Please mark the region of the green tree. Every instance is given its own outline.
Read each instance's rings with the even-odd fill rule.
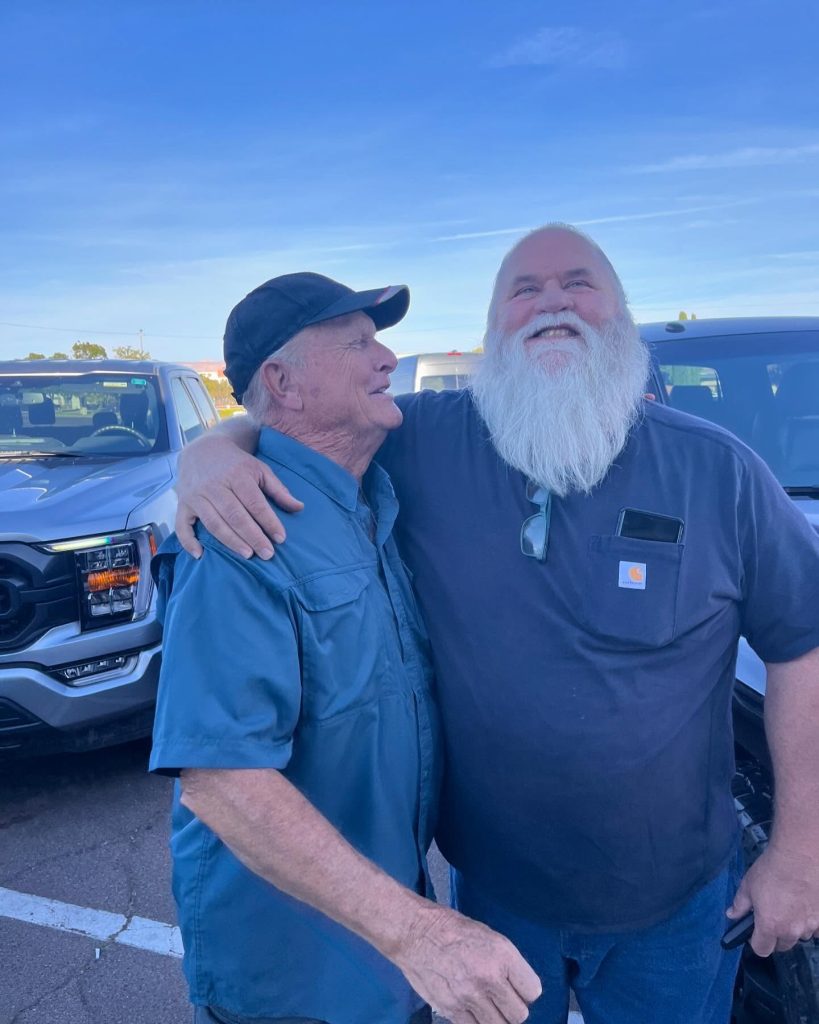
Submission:
[[[72,346],[72,352],[73,358],[79,359],[107,358],[107,353],[104,347],[96,343],[76,341]]]
[[[27,356],[23,357],[26,360],[37,360],[44,359],[47,357],[41,353],[30,352]]]
[[[152,358],[149,352],[139,349],[129,345],[114,347],[114,353],[117,358],[135,360]]]
[[[233,396],[231,386],[229,382],[226,378],[220,378],[216,380],[203,376],[202,380],[214,403],[218,408],[235,407],[237,404]]]
[[[681,321],[687,321],[688,319],[687,313],[685,311],[681,311],[678,315],[678,320]]]
[[[69,358],[68,354],[61,352],[54,352],[50,358],[54,359],[58,359],[65,360]]]

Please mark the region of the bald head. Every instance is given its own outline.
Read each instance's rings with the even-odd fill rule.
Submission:
[[[549,224],[526,235],[504,257],[496,277],[488,315],[489,329],[518,330],[529,320],[543,312],[559,313],[562,309],[575,312],[594,327],[599,328],[604,320],[627,312],[626,298],[622,284],[612,265],[600,247],[581,231],[566,224]]]

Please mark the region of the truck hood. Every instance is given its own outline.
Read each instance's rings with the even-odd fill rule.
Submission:
[[[736,677],[756,692],[764,695],[766,691],[766,671],[764,663],[749,646],[746,640],[742,637],[739,647],[736,673]],[[795,506],[804,514],[815,530],[819,533],[819,500],[806,497],[792,497]]]
[[[54,540],[125,529],[130,512],[154,493],[171,485],[173,474],[168,456],[158,454],[118,459],[81,458],[75,459],[58,458],[23,460],[0,459],[0,540],[33,541]]]
[[[792,500],[796,508],[802,512],[813,526],[819,533],[819,499],[803,497],[793,497]]]

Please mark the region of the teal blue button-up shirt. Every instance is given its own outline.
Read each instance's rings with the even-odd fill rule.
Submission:
[[[189,557],[171,537],[153,564],[166,631],[150,769],[172,774],[186,768],[272,768],[280,770],[357,849],[410,889],[431,893],[425,858],[432,834],[440,771],[437,721],[430,695],[431,675],[426,636],[405,570],[390,535],[398,507],[388,477],[375,463],[362,484],[330,459],[271,429],[261,431],[258,454],[305,505],[303,513],[285,517],[288,539],[271,561],[241,559],[203,530],[198,534],[206,550],[200,561]],[[213,832],[179,803],[178,784],[173,811],[174,890],[185,949],[185,966],[193,1002],[219,1006],[245,1016],[305,1016],[342,1024],[403,1024],[423,1004],[397,969],[365,942],[316,911],[287,896],[243,866]]]

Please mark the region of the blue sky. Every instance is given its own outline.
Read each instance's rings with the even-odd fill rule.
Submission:
[[[0,8],[0,357],[66,350],[79,338],[112,346],[135,343],[140,328],[154,357],[189,360],[219,358],[226,313],[248,290],[275,274],[305,269],[323,272],[357,288],[407,282],[414,293],[409,316],[384,337],[399,353],[475,347],[480,341],[492,277],[503,253],[523,230],[552,219],[578,223],[602,244],[619,270],[638,320],[668,319],[683,309],[705,315],[819,314],[819,6],[808,1],[660,4],[652,1],[559,4],[529,1],[412,3],[167,0],[155,2],[57,3],[5,1]]]

